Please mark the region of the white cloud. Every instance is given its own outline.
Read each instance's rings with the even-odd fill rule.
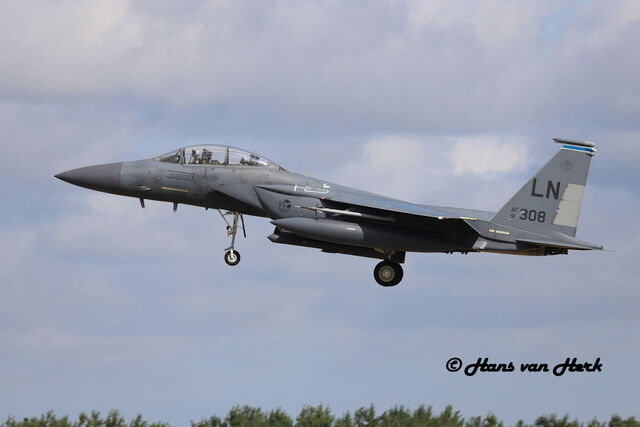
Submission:
[[[539,31],[538,23],[541,18],[553,8],[553,3],[548,1],[523,4],[517,4],[493,0],[477,2],[452,2],[408,0],[407,31],[416,33],[430,31],[436,31],[441,33],[450,32],[467,31],[474,36],[480,46],[493,53],[520,50],[523,45],[529,45],[534,43]]]
[[[135,198],[123,197],[94,192],[86,194],[66,207],[67,212],[56,219],[38,226],[39,244],[55,250],[58,254],[75,257],[95,257],[123,259],[165,259],[192,251],[193,243],[190,238],[193,231],[189,226],[191,222],[184,216],[194,215],[196,208],[180,207],[181,215],[171,214],[171,204],[146,201],[147,208],[143,210]]]
[[[335,182],[396,198],[427,204],[440,204],[471,208],[496,209],[516,190],[522,179],[514,176],[527,171],[529,164],[528,146],[515,137],[473,136],[383,135],[372,138],[363,144],[359,153],[340,167],[331,177]],[[482,177],[483,185],[476,185],[466,177],[469,173]]]
[[[40,2],[30,3],[11,1],[5,4],[1,22],[0,51],[10,67],[3,67],[0,73],[4,81],[4,89],[10,93],[22,92],[29,93],[65,93],[77,94],[98,91],[104,82],[105,73],[122,63],[128,53],[141,43],[137,24],[131,15],[128,0],[118,0],[81,4],[68,1],[57,3]]]
[[[459,140],[455,145],[451,154],[451,160],[456,174],[474,173],[475,174],[485,174],[488,172],[509,172],[517,168],[526,169],[528,165],[528,150],[525,144],[518,142],[504,142],[499,139],[491,137],[466,137]]]
[[[1,144],[5,153],[1,160],[0,176],[4,179],[13,179],[32,185],[37,181],[39,189],[44,181],[51,184],[60,183],[52,177],[62,171],[79,167],[123,160],[119,157],[134,141],[134,136],[138,130],[135,124],[137,115],[122,109],[105,109],[80,102],[67,105],[53,102],[21,102],[9,100],[0,100],[0,127],[3,137]]]
[[[418,197],[437,190],[450,173],[447,156],[451,144],[448,140],[416,136],[404,135],[383,135],[371,139],[362,146],[362,150],[358,157],[344,163],[336,173],[334,179],[338,183],[402,199],[414,200]]]
[[[553,43],[544,37],[544,21],[556,14],[568,13],[554,2],[515,4],[492,0],[480,2],[368,2],[366,9],[355,3],[325,2],[269,2],[256,7],[253,2],[224,2],[188,3],[179,8],[165,5],[145,8],[131,1],[78,3],[70,1],[29,3],[9,0],[0,19],[0,52],[5,62],[0,71],[0,92],[19,97],[74,95],[102,99],[124,96],[183,107],[219,106],[246,113],[248,109],[285,126],[354,127],[373,121],[398,129],[468,132],[470,128],[493,131],[517,123],[527,126],[544,120],[575,124],[587,115],[614,117],[627,122],[632,118],[623,112],[638,109],[639,101],[631,95],[640,61],[631,43],[638,30],[634,23],[639,11],[634,2],[617,2],[612,5],[578,5]],[[595,86],[606,87],[606,91],[585,90]]]

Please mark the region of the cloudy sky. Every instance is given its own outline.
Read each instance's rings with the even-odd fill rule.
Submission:
[[[452,405],[468,417],[493,412],[509,423],[553,412],[581,418],[640,415],[637,404],[640,304],[637,221],[640,150],[640,4],[636,1],[281,1],[7,1],[0,16],[0,109],[2,204],[0,220],[0,418],[36,415],[49,409],[75,416],[81,410],[118,408],[130,417],[136,414],[184,426],[191,419],[225,414],[235,403],[283,408],[295,415],[304,404],[328,404],[337,414],[373,403],[381,410],[394,405]],[[173,215],[169,204],[149,202],[143,211],[136,200],[92,192],[53,179],[55,173],[86,165],[150,157],[193,142],[231,144],[263,154],[291,170],[415,202],[497,210],[559,147],[551,142],[557,136],[596,141],[598,150],[592,164],[577,237],[606,245],[612,251],[537,258],[485,254],[455,255],[408,254],[402,285],[388,290],[375,285],[371,272],[376,261],[272,244],[266,238],[273,228],[265,219],[247,218],[248,238],[239,242],[243,263],[231,269],[221,259],[227,243],[223,223],[215,212],[183,206]],[[549,374],[483,374],[471,378],[445,371],[445,361],[455,355],[468,362],[484,355],[497,362],[561,362],[567,357],[604,361],[603,373],[554,377]]]

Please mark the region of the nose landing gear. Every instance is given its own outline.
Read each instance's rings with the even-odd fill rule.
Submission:
[[[239,226],[239,220],[240,222],[244,237],[246,238],[246,231],[243,216],[240,212],[229,212],[229,211],[223,214],[218,208],[219,213],[226,224],[227,235],[231,237],[231,246],[225,249],[226,252],[224,258],[225,262],[230,266],[235,266],[241,261],[240,253],[234,249],[236,236]],[[226,216],[233,216],[233,219],[231,223],[227,220]]]
[[[233,250],[229,250],[225,253],[224,258],[225,262],[230,266],[233,266],[237,265],[240,261],[240,256],[239,252]]]

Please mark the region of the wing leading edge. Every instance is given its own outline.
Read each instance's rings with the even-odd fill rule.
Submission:
[[[342,205],[343,209],[352,208],[366,208],[385,212],[385,217],[391,214],[407,214],[441,220],[479,220],[478,215],[485,217],[494,214],[489,212],[460,209],[450,209],[416,204],[371,193],[358,191],[351,191],[335,186],[328,188],[315,188],[307,186],[291,185],[259,185],[258,188],[274,192],[296,196],[316,196],[326,205],[333,203]],[[325,209],[332,209],[328,205]]]
[[[392,213],[397,213],[420,216],[442,220],[476,220],[477,218],[473,216],[468,216],[458,213],[429,206],[415,204],[413,203],[371,194],[358,194],[338,193],[334,194],[329,194],[322,199],[356,207],[361,207],[380,210]]]

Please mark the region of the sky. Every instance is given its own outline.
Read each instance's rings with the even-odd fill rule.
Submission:
[[[640,4],[636,1],[322,1],[44,1],[7,0],[0,15],[0,176],[3,182],[0,215],[0,419],[37,415],[50,409],[75,417],[80,411],[118,409],[130,418],[137,414],[179,425],[216,414],[222,416],[236,403],[284,409],[294,416],[306,404],[327,404],[337,415],[373,403],[380,412],[395,405],[432,405],[437,412],[450,403],[466,417],[494,413],[508,424],[550,413],[586,419],[639,415],[637,401],[640,305],[637,220],[640,149]],[[402,284],[390,289],[379,287],[372,278],[373,260],[269,243],[272,227],[266,219],[246,218],[248,237],[236,243],[243,261],[233,269],[224,264],[225,228],[216,212],[181,205],[175,215],[170,204],[148,201],[143,211],[137,200],[94,192],[54,179],[56,173],[81,166],[152,157],[181,146],[199,143],[229,144],[257,152],[290,170],[413,202],[497,211],[558,149],[552,137],[596,141],[598,151],[592,161],[577,237],[604,245],[607,251],[573,252],[567,256],[521,257],[490,254],[407,254]],[[482,356],[496,362],[557,364],[569,357],[604,363],[602,372],[587,374],[482,373],[471,377],[445,371],[445,363],[452,356],[469,363]]]

